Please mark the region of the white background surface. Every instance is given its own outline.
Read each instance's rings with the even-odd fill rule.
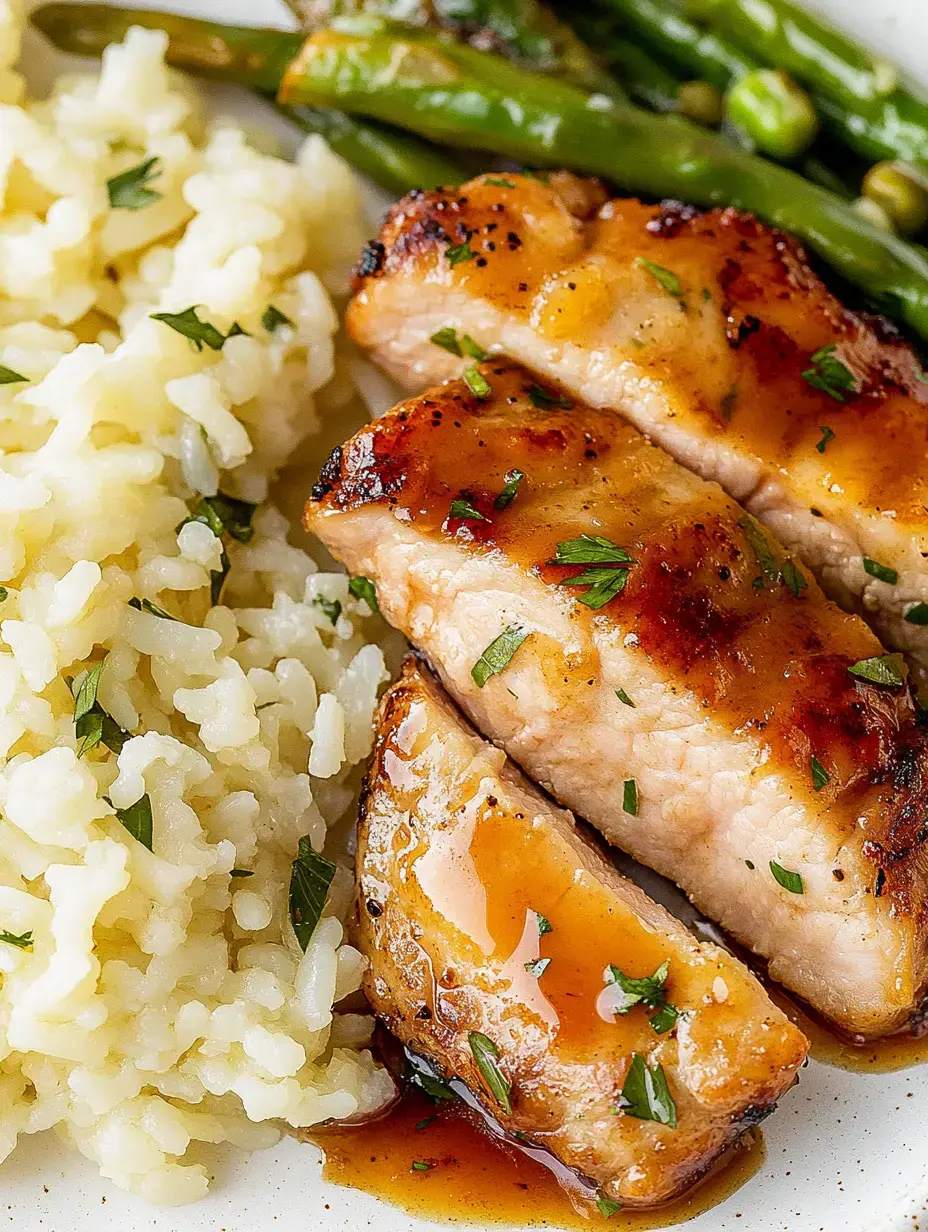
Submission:
[[[886,1075],[859,1075],[813,1063],[764,1127],[768,1157],[760,1172],[726,1202],[685,1225],[688,1232],[918,1232],[928,1221],[928,1066]],[[154,1211],[98,1178],[95,1168],[49,1134],[22,1142],[0,1171],[0,1223],[22,1232],[263,1232],[359,1232],[370,1227],[386,1232],[422,1232],[433,1227],[357,1191],[327,1185],[321,1180],[318,1150],[289,1140],[249,1158],[231,1150],[206,1159],[215,1177],[211,1195],[193,1207]],[[928,0],[818,0],[809,6],[821,9],[928,83]],[[163,6],[206,17],[257,24],[284,24],[287,15],[278,0],[163,0]],[[217,91],[218,104],[253,118],[256,105],[235,90]],[[25,66],[42,78],[50,65],[38,38],[29,38]]]

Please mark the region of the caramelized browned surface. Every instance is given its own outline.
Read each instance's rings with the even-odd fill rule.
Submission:
[[[384,614],[426,651],[471,715],[535,776],[619,845],[682,885],[703,910],[768,959],[774,975],[852,1032],[874,1036],[899,1027],[916,1005],[925,981],[926,750],[907,691],[864,684],[849,676],[850,665],[883,652],[866,625],[829,604],[809,575],[797,597],[782,579],[765,577],[743,512],[716,487],[686,472],[611,412],[572,405],[533,405],[532,378],[516,366],[491,362],[481,367],[492,393],[482,401],[458,381],[401,405],[333,454],[307,508],[307,522],[352,569],[375,578]],[[561,584],[581,569],[550,565],[558,543],[585,533],[604,537],[633,556],[625,590],[597,612],[577,602],[584,590]],[[470,671],[486,645],[515,618],[530,634],[505,671],[478,689]],[[784,892],[767,869],[771,859],[803,875],[803,894]],[[499,511],[494,501],[514,466],[525,474],[513,503]],[[640,816],[623,811],[623,778],[641,778]],[[450,518],[451,502],[467,499],[486,520]],[[813,755],[830,777],[818,792],[811,776]],[[637,696],[638,709],[615,701],[618,686]],[[765,541],[782,571],[785,555],[768,534]]]
[[[741,965],[715,947],[696,943],[681,925],[616,872],[573,829],[571,819],[540,795],[499,752],[474,735],[420,668],[410,664],[385,701],[369,783],[363,802],[359,855],[362,948],[372,962],[366,988],[373,1005],[403,1042],[465,1081],[506,1128],[529,1136],[610,1195],[640,1206],[666,1200],[695,1180],[719,1153],[791,1083],[806,1043]],[[614,962],[628,975],[648,975],[669,960],[668,997],[683,1015],[672,1032],[658,1036],[642,1006],[618,1017],[604,1008],[604,971]],[[677,1128],[614,1113],[634,1054],[663,1065],[676,1107]],[[470,1030],[486,1033],[500,1049],[500,1068],[512,1085],[510,1116],[498,1105],[482,1079],[467,1041]],[[550,960],[540,977],[524,968],[539,959]],[[550,921],[550,932],[539,933],[538,915]]]
[[[812,272],[797,242],[734,210],[671,209],[618,198],[594,213],[598,200],[516,175],[512,189],[474,179],[458,194],[418,193],[396,206],[382,236],[385,252],[381,268],[364,281],[350,315],[352,331],[362,344],[378,347],[378,283],[411,275],[420,283],[432,270],[442,283],[525,324],[550,343],[571,342],[588,351],[634,348],[635,361],[645,374],[664,383],[678,425],[784,469],[828,506],[836,497],[863,510],[895,510],[897,520],[927,541],[928,472],[920,464],[928,446],[928,386],[916,378],[922,369],[908,347],[885,326],[847,311]],[[814,352],[831,343],[857,378],[860,392],[840,403],[802,378]],[[670,271],[681,283],[680,301],[661,287],[643,260]],[[467,237],[476,258],[447,269],[444,252]],[[824,423],[836,432],[824,455],[816,450]],[[477,341],[490,349],[499,339],[477,333]]]

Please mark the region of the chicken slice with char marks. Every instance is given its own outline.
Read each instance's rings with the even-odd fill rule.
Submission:
[[[928,387],[914,353],[886,324],[848,311],[820,283],[795,241],[738,212],[652,206],[624,198],[606,202],[597,186],[560,173],[549,184],[521,176],[475,180],[456,193],[413,194],[393,209],[348,316],[353,337],[413,391],[459,372],[464,362],[428,341],[439,328],[451,327],[563,384],[590,404],[617,409],[685,465],[720,484],[812,568],[829,595],[865,617],[887,644],[910,653],[923,685],[928,674],[928,548]],[[464,237],[472,257],[460,260]]]
[[[743,965],[714,945],[697,942],[679,922],[618,873],[576,828],[573,819],[541,794],[502,753],[473,732],[428,673],[408,659],[402,677],[384,699],[374,755],[362,803],[358,859],[361,945],[370,962],[365,988],[372,1006],[402,1042],[448,1076],[459,1076],[507,1131],[526,1136],[582,1177],[587,1188],[630,1206],[649,1206],[675,1197],[698,1179],[747,1127],[763,1117],[794,1080],[808,1044]],[[603,977],[613,963],[629,978],[646,978],[667,963],[662,992],[679,1016],[659,1032],[650,1024],[656,1010],[640,1002],[617,1014],[626,996]],[[666,1080],[669,1097],[659,1101],[664,1123],[617,1111],[631,1067],[643,1064]],[[492,1092],[470,1046],[473,1031],[487,1037],[499,1055],[491,1059],[508,1090]]]
[[[474,722],[552,794],[633,856],[679,884],[702,910],[767,961],[772,975],[850,1033],[873,1037],[901,1028],[917,1008],[926,986],[927,749],[908,690],[858,678],[899,670],[863,622],[827,601],[812,577],[716,486],[683,469],[615,414],[574,404],[515,365],[492,361],[480,367],[490,393],[481,399],[459,380],[402,404],[333,453],[306,509],[306,523],[353,572],[374,579],[383,614],[425,653]]]

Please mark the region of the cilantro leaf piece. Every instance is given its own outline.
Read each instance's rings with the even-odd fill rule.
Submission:
[[[820,761],[813,755],[810,760],[810,765],[813,789],[817,792],[819,791],[830,782],[830,776]]]
[[[75,696],[74,721],[78,722],[93,709],[96,703],[98,687],[105,660],[103,660],[86,673]]]
[[[482,400],[488,398],[492,391],[491,385],[477,367],[471,365],[462,373],[463,379],[474,396]]]
[[[198,352],[202,352],[204,345],[215,351],[221,351],[227,337],[209,322],[199,320],[196,306],[192,306],[179,313],[162,312],[149,314],[151,319],[162,322],[189,340],[195,347]]]
[[[654,1007],[664,1003],[666,992],[666,984],[669,968],[669,960],[665,960],[651,976],[638,978],[626,976],[618,966],[610,965],[607,969],[607,984],[617,984],[626,998],[616,1009],[617,1013],[624,1014],[640,1002]]]
[[[368,578],[363,576],[350,577],[348,587],[349,593],[356,599],[365,601],[373,613],[380,611],[374,583]]]
[[[478,687],[482,688],[492,676],[501,673],[509,663],[528,636],[528,631],[517,625],[510,625],[485,648],[472,669],[471,675]]]
[[[0,364],[0,385],[25,382],[29,379],[25,377],[6,366]]]
[[[898,654],[886,654],[861,660],[847,668],[849,673],[857,679],[883,686],[894,687],[900,686],[905,682],[906,669],[902,656]]]
[[[904,620],[909,623],[921,626],[928,625],[928,603],[922,602],[915,604],[906,611],[904,615]]]
[[[446,250],[446,256],[450,266],[453,268],[459,264],[474,259],[476,256],[470,245],[470,240],[469,238],[462,243],[449,246]]]
[[[511,1114],[512,1110],[510,1098],[511,1085],[502,1072],[498,1063],[499,1051],[495,1043],[481,1032],[469,1031],[468,1040],[476,1065],[490,1092],[507,1114]]]
[[[233,868],[230,872],[230,877],[237,879],[249,878],[255,875],[253,870],[250,870],[238,868]]]
[[[499,177],[485,176],[483,182],[488,185],[498,187],[513,189],[517,186],[513,181]]]
[[[836,434],[829,426],[820,426],[820,431],[822,435],[821,439],[817,442],[815,448],[820,454],[824,454],[830,441],[835,438]]]
[[[549,920],[544,916],[536,912],[537,927],[539,936],[546,934],[544,933],[552,932],[553,928]]]
[[[799,598],[804,590],[808,588],[807,580],[791,559],[786,559],[783,564],[781,574],[783,582],[795,597]]]
[[[261,323],[263,327],[267,332],[274,333],[281,326],[285,326],[294,327],[294,322],[274,305],[270,303],[261,315]]]
[[[465,499],[460,498],[452,501],[449,512],[449,517],[456,519],[489,522],[490,520]]]
[[[764,533],[756,522],[749,515],[745,515],[738,521],[738,525],[742,530],[749,545],[756,558],[765,580],[775,583],[780,580],[780,569],[776,558]]]
[[[461,347],[457,337],[457,332],[452,326],[446,326],[435,332],[430,338],[431,343],[445,350],[451,354],[458,357],[462,355]]]
[[[897,585],[899,578],[898,571],[890,567],[883,565],[878,562],[867,557],[863,557],[863,568],[867,574],[890,585]]]
[[[558,584],[562,586],[585,586],[589,588],[586,593],[577,597],[579,602],[597,611],[623,591],[628,579],[628,569],[613,567],[609,568],[601,567],[588,569],[576,576],[561,580]]]
[[[539,409],[550,409],[554,408],[571,409],[574,404],[565,395],[553,393],[537,383],[528,387],[527,394],[533,406]]]
[[[669,1002],[664,1002],[649,1019],[649,1023],[656,1034],[663,1034],[675,1027],[680,1015],[679,1010]]]
[[[322,612],[330,621],[333,626],[336,625],[341,614],[342,606],[339,600],[330,600],[321,595],[316,595],[313,600],[313,605],[319,607]]]
[[[524,473],[516,467],[506,472],[504,479],[504,486],[494,501],[494,506],[498,511],[507,508],[512,502],[517,494],[519,486],[525,477]]]
[[[289,907],[291,922],[301,950],[305,953],[321,916],[337,866],[313,850],[308,836],[299,838],[297,859],[293,860],[289,890]]]
[[[857,380],[845,364],[835,357],[836,344],[832,343],[817,350],[811,357],[811,366],[801,373],[802,378],[810,385],[840,403],[846,402],[846,394],[854,394],[858,392]]]
[[[162,199],[163,194],[147,186],[162,174],[161,159],[155,156],[110,178],[106,183],[109,201],[111,208],[135,211],[145,208]]]
[[[411,1165],[411,1171],[430,1171],[435,1166],[433,1163],[419,1160],[414,1160]]]
[[[488,357],[488,352],[482,347],[468,334],[464,334],[461,340],[460,347],[463,354],[480,362],[485,361]]]
[[[673,1129],[677,1127],[676,1109],[663,1068],[659,1063],[649,1067],[643,1055],[635,1053],[623,1085],[621,1105],[617,1111],[641,1119],[655,1121]]]
[[[2,942],[23,949],[28,949],[33,947],[33,931],[31,930],[19,935],[4,930],[0,930],[0,942]]]
[[[138,801],[124,809],[115,809],[117,818],[130,834],[146,847],[149,851],[153,851],[153,816],[150,798],[147,793],[142,795]]]
[[[770,871],[778,884],[791,893],[799,895],[804,894],[804,885],[802,877],[799,873],[785,868],[775,861],[771,860],[769,864]]]
[[[677,300],[682,302],[682,287],[679,277],[672,271],[639,256],[635,261],[636,265],[644,269],[657,281],[660,286]]]
[[[639,811],[639,794],[637,781],[633,779],[629,779],[624,782],[623,795],[623,808],[626,813],[632,816],[637,816]]]
[[[151,615],[168,620],[178,622],[178,618],[173,616],[165,610],[146,598],[141,599],[134,597],[128,601],[128,605],[134,609],[139,611],[143,611]]]
[[[601,1195],[597,1199],[596,1203],[598,1211],[603,1218],[608,1219],[620,1211],[622,1207],[621,1203]]]
[[[635,704],[624,689],[615,689],[615,696],[624,704],[632,708],[636,708]]]
[[[625,550],[604,537],[589,535],[585,533],[574,539],[558,542],[554,559],[547,562],[552,565],[602,565],[615,564],[628,565],[636,563]]]
[[[532,976],[540,978],[551,962],[550,956],[543,958],[539,958],[533,961],[524,963],[524,970]]]

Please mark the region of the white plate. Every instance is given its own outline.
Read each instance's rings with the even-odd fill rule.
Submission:
[[[768,1156],[760,1172],[732,1197],[686,1225],[688,1232],[917,1232],[928,1201],[928,1066],[883,1075],[854,1074],[813,1062],[764,1128]],[[286,1139],[277,1148],[247,1157],[230,1149],[206,1159],[215,1177],[211,1195],[195,1206],[168,1211],[151,1209],[98,1178],[95,1167],[49,1135],[23,1139],[0,1173],[3,1189],[0,1220],[18,1232],[96,1232],[111,1227],[127,1232],[350,1232],[370,1227],[386,1232],[425,1232],[436,1225],[418,1220],[363,1193],[329,1185],[321,1179],[319,1151]],[[928,0],[816,0],[816,4],[928,84]],[[165,6],[196,15],[255,24],[285,24],[287,14],[276,0],[164,0]],[[243,91],[217,90],[217,102],[224,109],[257,119],[260,108]],[[25,67],[40,79],[53,65],[37,39],[29,38]]]

